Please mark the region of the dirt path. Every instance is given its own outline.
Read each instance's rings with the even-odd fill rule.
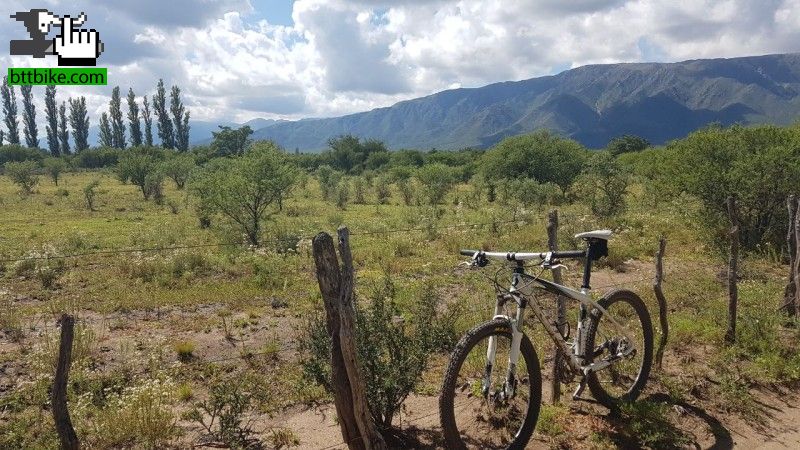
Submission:
[[[768,429],[760,430],[749,427],[737,433],[732,431],[735,448],[780,449],[800,449],[800,397],[793,394],[773,399],[772,405],[762,401],[762,406],[766,409]]]

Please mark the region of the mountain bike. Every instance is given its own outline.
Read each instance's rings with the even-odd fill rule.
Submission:
[[[632,402],[640,395],[648,379],[653,355],[653,330],[649,313],[642,299],[630,290],[613,290],[595,302],[590,295],[591,264],[608,254],[608,241],[612,234],[610,230],[598,230],[575,235],[586,242],[586,249],[535,253],[491,252],[461,249],[461,255],[470,256],[469,267],[485,267],[492,258],[512,263],[511,286],[504,289],[495,279],[497,298],[492,319],[473,328],[462,337],[451,354],[439,399],[440,419],[447,448],[524,448],[533,433],[540,410],[542,380],[537,352],[524,331],[525,313],[529,307],[563,355],[559,379],[567,383],[578,376],[580,382],[572,397],[578,400],[587,385],[598,402],[614,410],[623,402]],[[579,303],[574,337],[570,337],[569,323],[560,323],[549,316],[536,294],[538,289]],[[543,272],[564,266],[559,261],[567,259],[584,259],[582,287],[576,290],[542,278]],[[526,274],[526,262],[538,262],[541,269],[537,275]]]

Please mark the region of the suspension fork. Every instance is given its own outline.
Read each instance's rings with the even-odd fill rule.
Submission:
[[[490,335],[488,342],[488,346],[486,356],[486,362],[483,380],[482,383],[482,395],[485,399],[488,395],[491,384],[492,373],[495,362],[497,343],[495,335]],[[506,301],[503,296],[499,295],[498,294],[493,316],[494,318],[503,317],[500,313],[502,307]]]

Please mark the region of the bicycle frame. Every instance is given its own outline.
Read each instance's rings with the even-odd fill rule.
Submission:
[[[510,321],[512,332],[512,339],[509,358],[509,368],[504,385],[503,395],[507,398],[513,397],[516,388],[514,375],[520,352],[520,345],[524,332],[523,328],[526,308],[530,305],[535,315],[553,341],[567,358],[566,361],[570,368],[584,376],[612,365],[613,361],[604,360],[586,365],[583,360],[582,335],[588,312],[595,308],[603,314],[623,337],[632,342],[616,319],[597,302],[590,297],[591,290],[586,283],[580,291],[543,279],[526,274],[522,261],[518,261],[512,275],[511,284],[507,294],[499,294],[495,307],[493,318],[501,318]],[[555,322],[549,319],[536,299],[529,301],[529,297],[517,288],[524,279],[536,283],[547,291],[559,296],[570,298],[580,302],[580,314],[574,343],[570,346],[556,326]],[[485,397],[491,384],[492,371],[495,361],[497,344],[493,335],[488,341],[487,358],[482,392]],[[514,317],[501,314],[503,305],[512,300],[518,307]],[[636,349],[628,348],[623,352],[615,355],[618,359],[626,357]],[[583,389],[583,381],[574,395],[578,396]]]

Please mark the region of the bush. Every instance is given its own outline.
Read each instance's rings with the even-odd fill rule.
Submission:
[[[382,176],[377,178],[375,185],[376,194],[377,202],[380,204],[388,204],[391,194],[390,186],[388,180],[385,176]]]
[[[422,195],[428,204],[433,205],[440,204],[456,182],[452,169],[442,164],[437,163],[435,164],[425,165],[417,170],[416,177],[420,184]]]
[[[336,188],[336,206],[341,210],[345,210],[349,199],[349,184],[347,180],[343,178],[338,184]]]
[[[176,389],[175,383],[171,380],[157,377],[140,381],[131,387],[127,387],[120,393],[104,392],[99,395],[109,396],[104,401],[91,395],[81,395],[73,408],[78,434],[83,437],[88,448],[162,448],[179,433],[173,408]],[[95,403],[105,404],[105,407],[96,408]]]
[[[211,386],[208,399],[197,403],[194,410],[190,414],[190,418],[199,423],[212,438],[233,449],[251,448],[257,441],[253,427],[252,408],[253,394],[245,389],[242,379],[217,380]]]
[[[121,157],[117,165],[117,175],[121,182],[128,182],[139,187],[145,200],[150,199],[154,195],[158,196],[158,199],[163,199],[162,193],[163,176],[160,172],[158,165],[158,160],[153,156],[149,154],[141,152],[135,152],[131,150]]]
[[[65,161],[61,158],[49,157],[44,160],[43,164],[46,172],[51,178],[56,186],[58,186],[58,181],[62,172],[66,171],[67,165]]]
[[[419,380],[428,363],[431,353],[435,350],[449,347],[454,342],[456,335],[454,326],[456,318],[454,314],[447,315],[437,312],[439,300],[431,288],[426,288],[424,295],[414,306],[409,322],[396,320],[402,316],[396,303],[394,286],[387,275],[373,295],[368,309],[356,304],[356,337],[358,358],[366,384],[368,402],[371,414],[378,425],[385,430],[391,427],[392,419]],[[305,354],[302,364],[305,376],[330,390],[330,339],[325,324],[324,317],[321,315],[309,322],[301,342],[301,348]]]
[[[683,190],[699,199],[706,208],[701,218],[717,238],[718,243],[726,242],[729,225],[725,199],[732,194],[738,200],[741,242],[744,249],[755,249],[757,245],[779,245],[785,238],[788,215],[785,205],[787,197],[800,191],[800,126],[782,128],[774,126],[743,127],[734,126],[726,129],[713,127],[690,134],[687,138],[672,142],[665,150],[641,153],[649,159],[636,165],[662,198],[677,197]]]
[[[166,160],[162,165],[161,170],[164,174],[175,182],[177,189],[183,189],[190,176],[192,171],[196,168],[195,160],[192,156],[184,154],[178,154]]]
[[[41,162],[45,157],[45,153],[38,149],[33,149],[14,144],[10,145],[6,145],[0,146],[0,166],[4,165],[9,162],[19,162],[28,161]]]
[[[594,214],[600,217],[610,217],[625,211],[625,195],[630,179],[629,174],[624,170],[616,159],[609,152],[598,152],[590,158],[583,172],[573,185],[573,191],[578,196],[578,200],[587,203]]]
[[[218,212],[230,220],[247,239],[248,244],[256,247],[260,246],[263,219],[276,213],[275,208],[278,198],[290,191],[296,180],[296,172],[294,167],[286,163],[286,156],[270,143],[256,143],[243,157],[235,158],[215,159],[192,178],[191,189],[207,212]]]
[[[97,193],[97,188],[100,184],[100,180],[93,180],[84,187],[83,190],[84,199],[86,207],[91,211],[94,211],[95,202]]]
[[[487,179],[518,178],[533,178],[541,183],[552,182],[564,189],[570,185],[580,172],[587,157],[588,153],[580,144],[572,140],[564,139],[545,131],[508,138],[503,140],[496,146],[485,153],[481,160],[481,169]]]
[[[32,193],[39,180],[35,173],[38,167],[37,163],[33,161],[25,161],[21,162],[9,162],[5,164],[5,174],[10,178],[12,182],[16,184],[20,187],[23,194],[28,195]]]
[[[73,162],[76,167],[90,169],[94,169],[115,166],[123,152],[120,150],[108,147],[98,147],[100,148],[86,149],[79,152],[74,156]]]

